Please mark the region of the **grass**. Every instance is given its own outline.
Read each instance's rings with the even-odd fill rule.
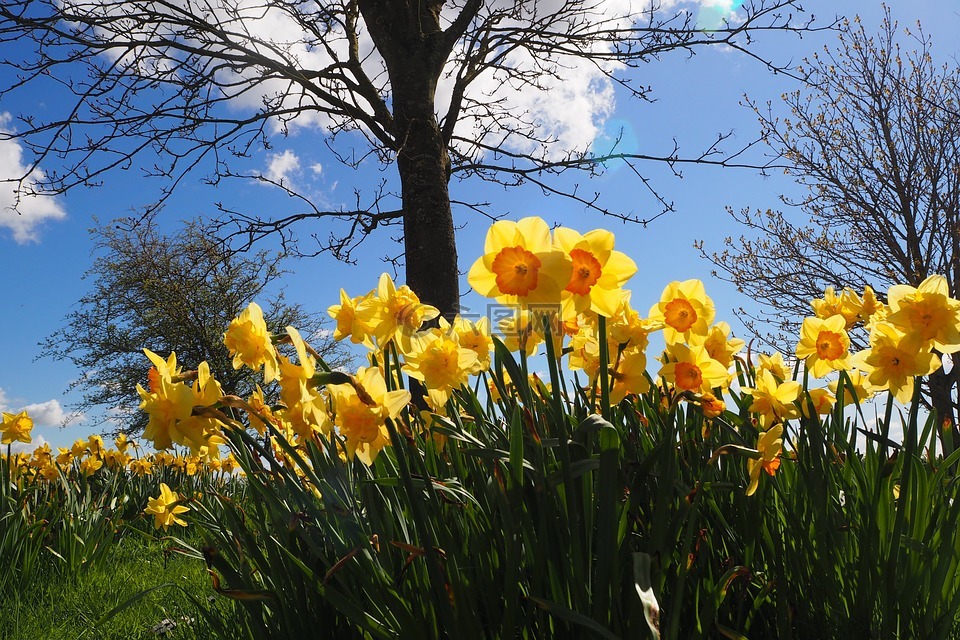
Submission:
[[[171,544],[132,533],[124,536],[114,545],[109,560],[100,567],[93,567],[74,576],[65,576],[53,566],[46,568],[24,589],[4,594],[0,608],[0,637],[9,640],[62,640],[94,638],[98,640],[125,640],[167,638],[179,640],[202,639],[216,635],[215,628],[228,624],[233,611],[232,602],[215,594],[203,562],[168,550]],[[107,613],[129,602],[128,606],[98,626]],[[162,633],[159,626],[167,619],[176,625]],[[151,589],[139,599],[130,599]]]

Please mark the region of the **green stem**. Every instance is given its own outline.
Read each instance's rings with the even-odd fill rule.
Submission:
[[[598,325],[600,368],[599,367],[600,390],[600,402],[601,414],[604,419],[610,421],[610,391],[609,386],[610,382],[609,363],[610,365],[609,348],[606,332],[606,318],[602,315],[598,315]]]

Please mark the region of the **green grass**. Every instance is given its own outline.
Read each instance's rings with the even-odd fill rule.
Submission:
[[[164,552],[172,545],[167,541],[150,540],[135,532],[121,538],[113,547],[109,560],[101,567],[93,567],[74,576],[65,576],[54,567],[44,568],[28,586],[18,591],[8,590],[0,600],[0,637],[9,640],[60,640],[94,638],[98,640],[125,640],[167,638],[182,640],[207,638],[216,635],[216,629],[233,614],[233,602],[216,594],[202,561],[173,552]],[[176,627],[164,634],[158,634],[152,629],[165,620],[177,622]],[[98,622],[118,606],[123,609],[99,626]],[[151,589],[155,589],[130,603],[131,598]]]

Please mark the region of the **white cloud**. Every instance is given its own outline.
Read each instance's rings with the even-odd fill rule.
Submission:
[[[58,400],[54,399],[39,403],[34,403],[21,406],[13,405],[4,389],[0,388],[0,411],[8,413],[18,413],[22,411],[26,411],[36,426],[54,426],[58,427],[71,425],[81,422],[84,416],[79,413],[69,413],[64,410]]]
[[[28,168],[23,163],[23,150],[15,140],[4,139],[3,132],[9,132],[10,113],[0,113],[0,226],[10,230],[15,241],[20,244],[39,241],[39,227],[46,221],[63,219],[67,215],[59,201],[52,197],[23,195],[18,202],[14,182],[2,182],[3,179],[17,179],[28,173]],[[28,190],[35,186],[45,175],[38,169],[34,169],[25,180],[23,186]]]
[[[52,399],[45,402],[30,404],[23,407],[19,410],[28,412],[35,425],[48,426],[68,426],[80,422],[83,416],[73,413],[67,413],[56,399]]]
[[[574,56],[553,56],[545,61],[520,48],[509,55],[503,64],[512,70],[498,73],[487,71],[471,83],[456,130],[461,137],[547,158],[563,157],[568,151],[586,151],[603,133],[604,124],[614,111],[614,84],[604,75],[623,67],[616,60],[588,62]],[[347,60],[349,44],[341,29],[335,26],[324,35],[322,46],[305,37],[302,25],[285,9],[273,8],[255,0],[235,0],[225,4],[207,3],[205,20],[227,24],[235,39],[249,36],[245,45],[261,55],[280,60],[286,66],[310,70],[327,69],[336,59]],[[218,79],[238,92],[227,96],[230,105],[242,111],[263,109],[265,103],[290,109],[290,115],[270,121],[272,133],[294,133],[303,128],[348,131],[361,125],[325,114],[315,96],[298,85],[282,79],[257,80],[259,69],[222,70]],[[732,16],[744,0],[606,0],[594,3],[588,16],[577,14],[563,19],[573,23],[585,18],[606,31],[629,27],[632,15],[642,21],[652,3],[665,18],[676,11],[687,11],[699,21]],[[358,25],[359,58],[366,76],[378,84],[377,90],[390,102],[384,63],[361,20]],[[290,175],[300,169],[299,160],[292,152],[271,155],[265,176],[289,186]],[[442,78],[435,97],[438,117],[447,112],[454,78]],[[525,7],[542,17],[562,8],[564,0],[540,0]],[[515,0],[490,0],[484,11],[515,10]],[[531,87],[518,80],[520,72],[538,74],[537,87]],[[447,3],[444,20],[462,8],[462,2]],[[611,46],[602,42],[592,45],[596,53],[610,54]],[[556,77],[536,73],[541,64],[554,70]],[[323,168],[316,163],[306,167],[317,176]],[[498,22],[497,29],[510,28],[508,17]],[[221,47],[213,41],[201,44],[211,51]],[[552,141],[545,146],[523,135]],[[461,151],[481,156],[481,150],[468,148]],[[551,26],[562,33],[568,25],[561,23]],[[103,9],[107,13],[118,10],[112,2]],[[483,106],[500,101],[493,113]],[[174,4],[187,5],[186,0],[175,0]],[[340,88],[333,86],[324,88],[336,92]]]
[[[268,158],[268,167],[263,176],[272,181],[288,187],[292,186],[290,176],[300,171],[300,159],[294,152],[287,150],[279,154],[271,154]]]

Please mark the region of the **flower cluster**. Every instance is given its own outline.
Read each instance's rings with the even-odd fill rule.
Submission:
[[[468,270],[468,282],[478,292],[513,310],[497,324],[506,347],[528,357],[545,350],[588,379],[584,397],[617,405],[658,385],[665,398],[696,403],[705,420],[705,438],[712,422],[725,414],[725,400],[739,370],[750,382],[739,390],[748,398],[757,440],[748,460],[749,494],[757,489],[761,470],[772,475],[778,469],[786,421],[829,413],[837,401],[838,379],[819,389],[804,389],[780,354],[743,357],[744,342],[732,335],[730,324],[716,320],[715,306],[700,280],[671,281],[644,318],[633,306],[625,284],[637,271],[636,263],[615,248],[614,234],[600,229],[583,234],[563,226],[552,231],[542,218],[495,222],[487,233],[483,253]],[[458,411],[457,394],[490,369],[494,342],[490,319],[441,318],[437,309],[420,301],[415,292],[383,273],[375,289],[357,297],[340,290],[340,302],[327,310],[336,323],[335,338],[368,347],[370,364],[353,374],[324,372],[318,356],[292,326],[278,336],[269,332],[260,307],[253,303],[228,326],[224,339],[236,366],[263,372],[264,384],[277,383],[279,403],[269,405],[260,387],[248,398],[225,397],[203,362],[196,371],[182,372],[173,353],[165,359],[146,351],[152,363],[149,389],[138,388],[150,420],[145,434],[161,450],[176,444],[188,447],[194,456],[211,458],[224,440],[219,428],[242,424],[220,411],[224,407],[246,411],[249,427],[300,446],[317,438],[335,438],[342,456],[372,464],[391,439],[388,427],[392,421],[409,434],[416,423],[429,429],[432,416]],[[960,302],[949,297],[945,278],[933,276],[917,287],[891,286],[884,305],[869,286],[863,292],[826,290],[823,298],[811,302],[815,315],[804,320],[795,354],[815,379],[845,370],[842,403],[860,402],[882,389],[905,401],[912,392],[915,377],[929,374],[941,365],[937,354],[960,351]],[[651,334],[662,331],[664,347],[655,376],[648,372],[647,349]],[[851,354],[849,331],[861,325],[870,332],[869,348]],[[501,374],[484,386],[495,403],[513,384]],[[555,393],[535,376],[529,387],[545,398]],[[295,359],[276,350],[279,343],[291,345]],[[288,453],[274,442],[276,456],[282,465]],[[420,384],[405,386],[401,373]],[[405,387],[418,390],[415,398]]]
[[[130,440],[124,435],[117,436],[112,447],[106,447],[100,435],[92,435],[85,439],[78,439],[69,447],[57,447],[55,452],[46,442],[29,453],[19,453],[11,456],[12,466],[16,477],[31,480],[39,479],[53,481],[63,477],[92,476],[106,472],[126,473],[132,476],[147,477],[167,469],[188,476],[217,473],[232,474],[239,468],[232,453],[220,458],[218,448],[215,456],[200,456],[183,452],[173,453],[168,451],[144,452],[136,441]]]

